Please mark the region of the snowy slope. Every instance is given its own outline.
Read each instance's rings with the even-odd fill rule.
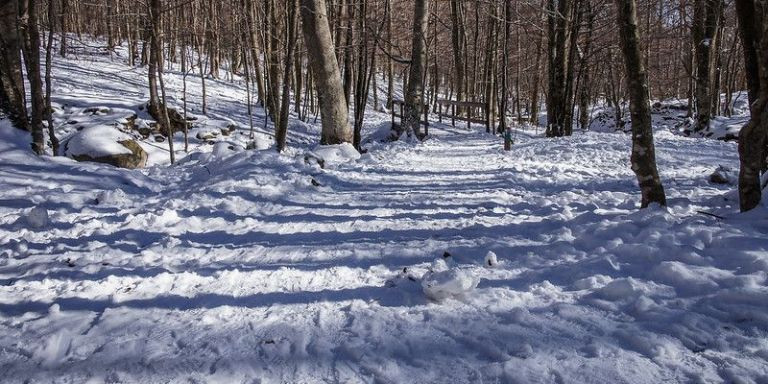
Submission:
[[[661,382],[758,383],[768,381],[768,209],[764,206],[748,214],[738,214],[733,186],[710,184],[707,176],[720,165],[737,168],[736,144],[657,133],[659,166],[671,207],[640,210],[636,182],[630,169],[628,136],[590,133],[559,139],[546,139],[521,131],[512,152],[502,152],[500,138],[459,128],[431,127],[434,137],[423,143],[372,144],[368,153],[323,169],[304,159],[317,137],[315,125],[293,134],[291,150],[281,156],[272,151],[231,151],[222,145],[204,146],[173,167],[157,166],[138,171],[28,154],[26,136],[0,123],[0,382],[179,383],[318,383],[657,383]],[[435,266],[446,251],[451,254],[444,268],[471,281],[462,294],[431,301],[420,281],[445,283]],[[212,103],[223,111],[242,106],[220,94]],[[372,114],[366,126],[372,131],[388,117]],[[493,269],[483,265],[488,250],[499,256]],[[248,125],[240,111],[229,116],[240,125]],[[103,100],[123,97],[104,87]]]

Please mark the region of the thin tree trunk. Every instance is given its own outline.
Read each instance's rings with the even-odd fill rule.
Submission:
[[[287,34],[287,50],[285,60],[285,66],[283,74],[282,95],[280,110],[280,116],[279,120],[280,124],[276,132],[277,151],[281,153],[284,149],[286,144],[287,129],[290,103],[290,80],[293,70],[293,57],[296,44],[296,33],[298,21],[297,0],[289,0],[287,18],[286,22],[288,27]]]
[[[45,112],[47,120],[49,138],[51,142],[53,156],[59,155],[59,141],[56,136],[54,127],[52,103],[51,97],[52,91],[52,55],[54,31],[54,23],[55,3],[53,0],[49,0],[48,5],[48,38],[46,47],[45,92]]]
[[[30,84],[31,108],[30,128],[32,136],[32,148],[35,153],[39,155],[44,154],[45,150],[43,123],[45,104],[41,74],[40,55],[40,37],[38,23],[36,0],[19,0],[21,5],[20,8],[20,19],[19,26],[21,33],[23,44],[23,56],[27,74],[27,78]]]

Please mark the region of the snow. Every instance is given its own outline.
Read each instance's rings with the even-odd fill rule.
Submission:
[[[484,265],[489,268],[493,268],[497,267],[499,263],[497,255],[492,251],[488,251],[485,257],[484,261]]]
[[[440,301],[449,298],[463,298],[477,287],[480,280],[469,271],[446,267],[442,270],[433,270],[427,273],[422,279],[422,285],[425,295],[431,299]],[[442,259],[441,262],[445,263]]]
[[[518,129],[512,152],[504,152],[500,137],[438,124],[430,126],[430,139],[422,143],[369,142],[366,155],[354,155],[346,146],[316,147],[320,124],[310,121],[290,125],[287,151],[279,155],[272,147],[244,151],[250,137],[243,127],[212,145],[196,142],[187,156],[180,148],[178,164],[168,167],[161,148],[150,152],[150,167],[142,170],[118,169],[105,165],[30,154],[28,134],[0,125],[0,382],[194,382],[217,383],[343,382],[358,383],[552,383],[765,382],[768,372],[768,206],[740,215],[733,185],[710,183],[709,176],[719,166],[738,169],[736,143],[684,137],[657,125],[657,158],[670,206],[639,210],[640,196],[629,162],[631,145],[628,135],[579,132],[570,138],[546,139],[532,129]],[[78,124],[110,124],[120,107],[134,112],[144,96],[140,91],[144,73],[116,62],[89,62],[87,55],[55,69],[56,102],[80,113],[85,104],[119,104],[103,115],[83,115]],[[210,81],[210,125],[231,120],[247,128],[242,84]],[[390,117],[370,111],[363,137],[378,131]],[[257,108],[255,134],[268,143],[271,127],[264,129],[263,110]],[[323,169],[305,159],[312,151],[330,163]],[[25,225],[43,209],[48,216],[44,226]],[[105,80],[117,74],[136,87],[119,87]],[[166,87],[178,89],[178,74],[168,73]],[[189,101],[194,110],[199,90],[191,83]]]
[[[26,223],[30,228],[37,229],[41,229],[48,225],[49,221],[48,211],[43,207],[38,206],[31,209],[27,214],[25,218]]]
[[[67,156],[73,156],[86,155],[92,158],[96,158],[113,155],[128,154],[133,153],[127,148],[118,142],[123,141],[132,140],[132,137],[114,127],[106,126],[93,126],[84,129],[77,133],[67,140],[65,145]]]
[[[360,153],[356,150],[352,144],[348,143],[342,143],[344,144],[330,145],[321,145],[314,148],[311,153],[316,159],[322,159],[324,164],[323,167],[328,167],[335,168],[342,164],[357,160],[361,157]]]

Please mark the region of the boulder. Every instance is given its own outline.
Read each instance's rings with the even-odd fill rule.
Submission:
[[[105,155],[107,156],[92,157],[88,155],[76,155],[72,157],[78,161],[86,161],[103,163],[112,165],[121,168],[133,169],[145,167],[148,157],[147,152],[134,140],[125,140],[117,142],[120,144],[132,152],[131,153],[117,154]]]
[[[112,126],[100,125],[83,129],[67,139],[64,145],[66,155],[78,161],[100,162],[122,168],[134,169],[146,166],[148,154],[133,137]]]

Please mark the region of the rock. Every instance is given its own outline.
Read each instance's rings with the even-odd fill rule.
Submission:
[[[183,132],[190,127],[191,124],[187,121],[179,111],[173,108],[167,108],[169,122],[172,128],[172,132]],[[151,108],[147,105],[148,112],[157,123],[157,129],[162,133],[167,135],[167,129],[163,125],[165,120],[165,116],[162,112],[162,104],[158,104],[158,108]]]
[[[165,136],[161,135],[155,135],[154,138],[155,141],[158,142],[164,142],[165,140]]]
[[[82,110],[82,113],[91,115],[102,116],[108,115],[111,111],[111,109],[107,107],[90,107]]]
[[[709,176],[709,181],[714,184],[736,184],[736,178],[733,171],[730,169],[721,165]]]
[[[147,152],[134,140],[124,140],[122,141],[118,141],[118,143],[128,149],[132,153],[115,154],[103,156],[95,157],[88,155],[76,155],[72,157],[78,161],[83,161],[96,162],[108,164],[121,168],[133,169],[145,167],[148,157]]]
[[[196,138],[199,140],[205,141],[209,141],[213,140],[217,138],[219,134],[217,131],[202,131],[197,133]]]
[[[144,138],[148,138],[151,134],[152,132],[151,128],[147,127],[141,127],[136,130],[140,133],[139,134]]]
[[[120,130],[114,126],[104,125],[98,125],[85,128],[67,139],[63,146],[65,155],[79,161],[98,162],[131,169],[145,167],[148,155],[132,136]]]

